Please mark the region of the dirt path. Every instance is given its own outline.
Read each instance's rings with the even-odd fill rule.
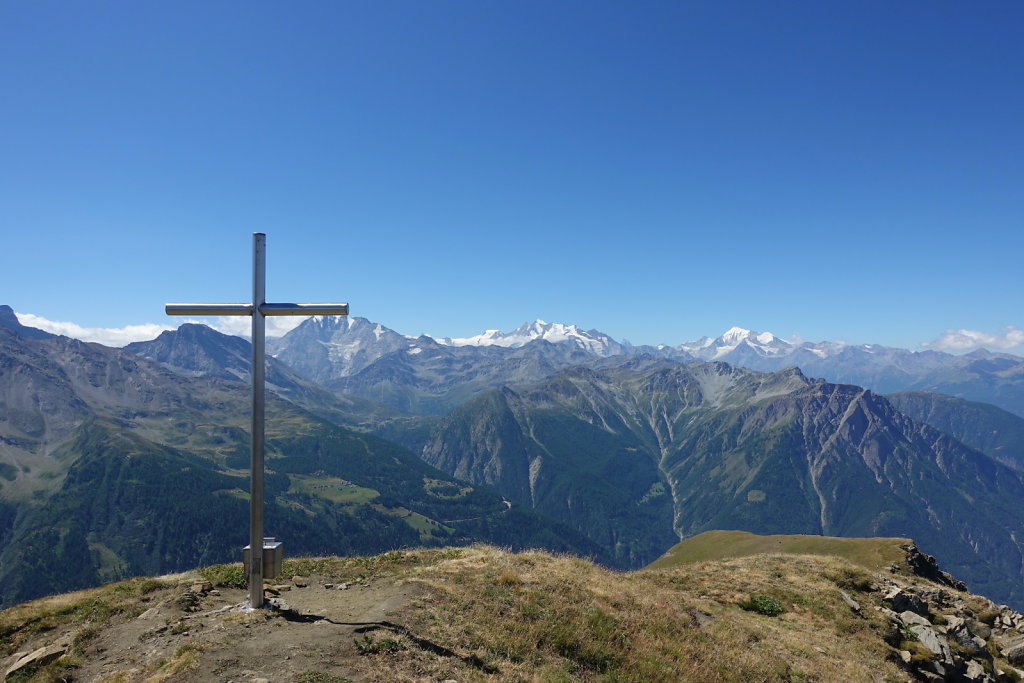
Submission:
[[[394,579],[375,579],[368,582],[333,587],[320,577],[312,576],[299,581],[303,588],[287,581],[273,599],[281,609],[246,612],[238,608],[248,596],[244,590],[212,590],[208,583],[188,584],[135,619],[102,632],[89,641],[76,680],[122,682],[151,680],[213,682],[294,681],[304,674],[326,674],[361,681],[361,658],[354,642],[370,633],[403,632],[401,613],[425,588],[416,582],[396,584]]]

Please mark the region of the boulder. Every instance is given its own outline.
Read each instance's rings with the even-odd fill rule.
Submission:
[[[1002,647],[1002,655],[1006,658],[1008,662],[1016,666],[1024,665],[1024,636],[1018,636],[1007,641]]]
[[[986,651],[986,644],[984,640],[976,636],[972,633],[963,619],[952,617],[947,617],[947,621],[946,634],[947,638],[956,642],[976,655]]]
[[[967,623],[970,630],[974,635],[986,640],[992,637],[992,631],[991,627],[984,623],[973,619]]]
[[[964,680],[973,683],[989,683],[993,679],[984,670],[982,666],[977,661],[973,660],[968,660],[965,672],[962,675]]]
[[[884,596],[883,600],[890,603],[896,612],[903,612],[910,611],[920,615],[926,616],[929,612],[928,604],[918,596],[907,591],[897,588],[893,588]]]
[[[952,653],[947,642],[943,637],[938,635],[931,627],[918,624],[908,625],[908,630],[915,635],[920,643],[934,653],[942,664],[949,665],[954,663]]]
[[[966,591],[966,585],[949,574],[940,570],[934,557],[920,552],[916,545],[912,543],[903,547],[906,553],[906,562],[912,572],[916,575],[947,586],[959,591]]]
[[[8,668],[5,673],[5,679],[14,673],[30,666],[42,666],[54,661],[65,654],[67,648],[63,645],[52,645],[43,647],[23,656]]]
[[[923,626],[931,629],[931,623],[924,617],[912,611],[905,611],[899,615],[899,619],[905,626]]]

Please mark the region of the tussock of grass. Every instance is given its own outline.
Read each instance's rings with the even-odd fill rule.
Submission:
[[[839,588],[861,592],[869,591],[875,582],[873,578],[865,571],[857,567],[849,566],[842,566],[837,568],[826,570],[823,574],[826,578],[834,582]]]
[[[158,663],[157,671],[145,679],[143,683],[158,683],[169,679],[179,673],[190,671],[198,667],[200,656],[205,648],[201,643],[191,642],[183,645],[177,649],[173,656]]]

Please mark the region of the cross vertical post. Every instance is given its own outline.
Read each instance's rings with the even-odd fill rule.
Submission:
[[[263,582],[264,577],[263,562],[263,521],[265,406],[265,316],[260,308],[265,304],[265,234],[253,233],[253,276],[251,342],[252,350],[251,378],[252,384],[251,482],[250,501],[250,556],[248,582],[251,607],[257,607],[264,603]]]
[[[252,304],[185,304],[169,303],[165,305],[165,314],[201,316],[247,315],[252,317],[251,331],[252,351],[251,377],[252,390],[251,471],[249,553],[248,579],[249,604],[254,609],[265,605],[263,583],[266,578],[263,529],[265,426],[265,316],[348,315],[348,303],[299,304],[295,303],[266,303],[265,295],[266,246],[264,233],[253,233],[253,255]]]

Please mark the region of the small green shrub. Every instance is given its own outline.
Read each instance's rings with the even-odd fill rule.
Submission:
[[[245,574],[243,565],[239,563],[229,564],[216,565],[199,569],[198,572],[201,576],[215,586],[221,587],[238,588],[245,588],[247,585],[247,578]]]
[[[866,592],[870,591],[873,583],[872,577],[866,572],[858,568],[852,567],[845,567],[840,569],[825,572],[824,576],[835,583],[839,588],[861,592]]]
[[[779,600],[765,595],[752,595],[750,599],[740,604],[740,607],[745,610],[755,612],[767,616],[774,617],[786,612]]]
[[[334,675],[329,673],[317,671],[307,671],[297,676],[294,683],[353,683],[350,679]]]
[[[391,653],[406,649],[404,645],[398,640],[391,638],[383,638],[377,642],[368,635],[354,641],[355,647],[360,655],[368,655],[382,653]]]

